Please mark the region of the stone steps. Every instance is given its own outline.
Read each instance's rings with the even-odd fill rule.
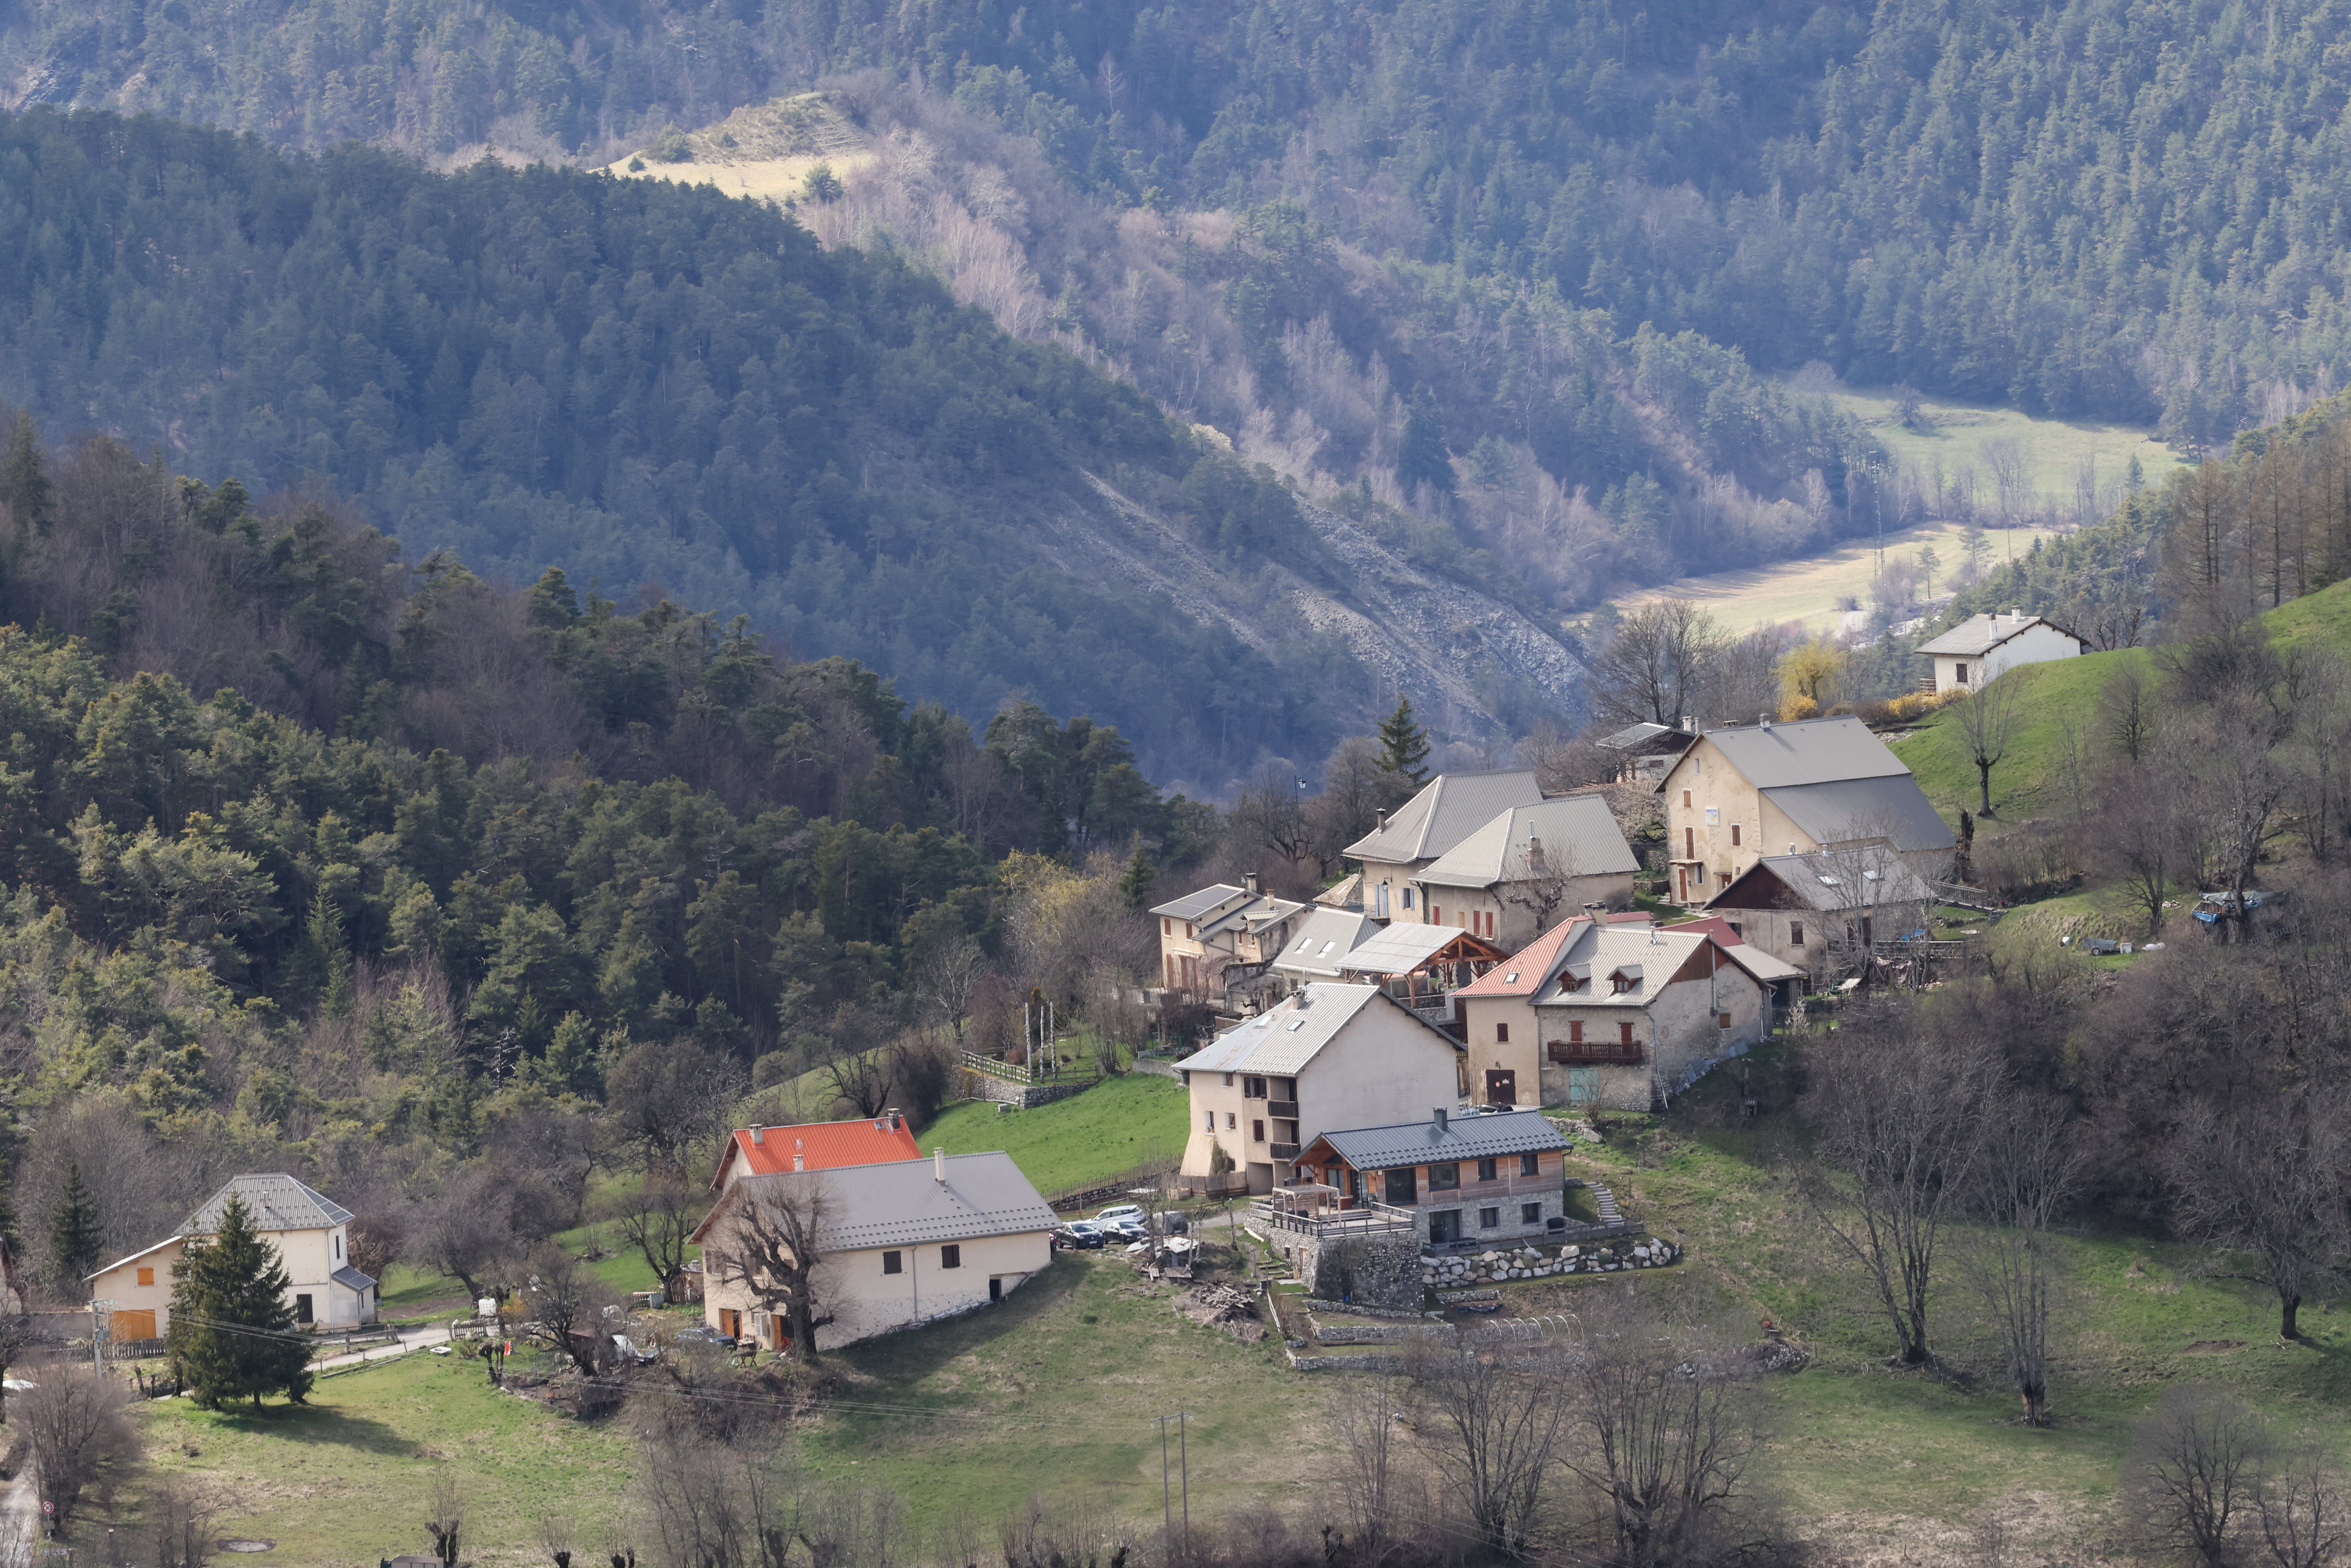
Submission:
[[[1612,1191],[1607,1186],[1595,1183],[1587,1183],[1587,1188],[1594,1200],[1599,1224],[1614,1225],[1623,1223],[1623,1218]]]

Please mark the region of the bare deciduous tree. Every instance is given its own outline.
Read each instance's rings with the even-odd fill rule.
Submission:
[[[524,1336],[570,1360],[583,1376],[594,1377],[600,1370],[600,1359],[609,1337],[610,1323],[603,1309],[619,1305],[619,1298],[610,1286],[568,1249],[549,1242],[533,1254],[523,1291],[528,1314],[523,1331]]]
[[[648,1440],[639,1485],[650,1521],[664,1547],[666,1561],[720,1568],[787,1568],[800,1533],[801,1498],[789,1459],[790,1445],[775,1443],[762,1435],[713,1445],[682,1429],[659,1431]]]
[[[1353,1534],[1353,1557],[1367,1568],[1376,1568],[1405,1546],[1410,1533],[1404,1521],[1412,1502],[1405,1495],[1410,1485],[1409,1467],[1404,1461],[1398,1430],[1398,1403],[1403,1395],[1391,1361],[1383,1360],[1375,1369],[1347,1380],[1337,1390],[1332,1407],[1333,1420],[1345,1452],[1340,1482]]]
[[[820,1172],[795,1172],[744,1177],[730,1192],[703,1249],[705,1276],[709,1282],[739,1290],[763,1311],[782,1312],[787,1319],[790,1357],[810,1364],[818,1361],[815,1329],[829,1319],[821,1312],[831,1204],[828,1183]]]
[[[1708,613],[1687,601],[1669,599],[1640,607],[1624,618],[1589,667],[1595,715],[1608,722],[1677,724],[1698,695],[1707,664],[1726,641],[1721,630]]]
[[[1979,819],[1993,819],[1996,815],[1990,797],[1989,781],[1992,769],[2003,759],[2010,742],[2021,684],[2011,673],[1980,685],[1952,709],[1961,740],[1979,776],[1980,795]]]
[[[1907,1008],[1850,1021],[1810,1049],[1813,1090],[1805,1107],[1816,1128],[1815,1162],[1800,1168],[1800,1188],[1825,1227],[1862,1269],[1893,1330],[1903,1363],[1919,1365],[1932,1360],[1928,1332],[1930,1284],[1945,1224],[1961,1207],[1981,1149],[1980,1118],[2001,1072],[1996,1054],[1974,1037],[1920,1039]]]
[[[2164,1155],[2164,1173],[2173,1191],[2175,1220],[2189,1233],[2257,1259],[2261,1278],[2280,1301],[2280,1338],[2298,1338],[2297,1312],[2306,1287],[2333,1265],[2351,1239],[2346,1218],[2346,1194],[2351,1192],[2351,1098],[2337,1088],[2296,1081],[2248,1089],[2230,1106],[2196,1103],[2187,1107]]]
[[[1658,1568],[1711,1561],[1723,1542],[1723,1529],[1747,1498],[1748,1467],[1760,1444],[1750,1369],[1735,1347],[1708,1333],[1662,1322],[1649,1301],[1636,1295],[1593,1296],[1583,1316],[1583,1335],[1562,1367],[1574,1410],[1570,1440],[1562,1445],[1562,1460],[1593,1500],[1597,1553],[1614,1568]]]
[[[145,1528],[155,1568],[203,1568],[214,1559],[219,1507],[213,1496],[178,1479],[166,1479],[154,1486],[147,1498]]]
[[[955,1040],[960,1044],[970,1012],[973,995],[988,967],[986,955],[977,943],[966,935],[935,944],[925,952],[913,975],[914,996],[926,1021],[947,1025]]]
[[[611,1218],[624,1239],[643,1255],[656,1280],[665,1288],[682,1272],[694,1230],[708,1207],[708,1194],[682,1181],[653,1177],[611,1207]]]
[[[2255,1479],[2254,1502],[2262,1545],[2278,1568],[2325,1568],[2342,1561],[2351,1542],[2351,1500],[2346,1497],[2339,1469],[2317,1446],[2307,1446],[2275,1456],[2262,1465]]]
[[[2258,1416],[2232,1393],[2208,1385],[2188,1385],[2170,1388],[2137,1430],[2126,1469],[2126,1485],[2140,1507],[2146,1525],[2161,1543],[2189,1553],[2206,1565],[2227,1562],[2241,1511],[2250,1504],[2267,1446]]]
[[[2118,662],[2101,687],[2098,714],[2099,730],[2109,746],[2133,765],[2142,760],[2152,739],[2157,716],[2153,687],[2143,666],[2136,661]]]
[[[126,1412],[128,1396],[122,1385],[78,1364],[63,1364],[44,1372],[37,1386],[18,1394],[9,1424],[26,1444],[37,1496],[60,1531],[68,1524],[86,1490],[94,1484],[103,1484],[136,1462],[141,1448],[139,1437]]]
[[[1563,841],[1548,844],[1540,835],[1531,833],[1526,847],[1512,857],[1506,870],[1500,895],[1501,903],[1529,910],[1534,936],[1549,930],[1566,911],[1565,907],[1575,891],[1578,875],[1573,846]]]
[[[671,1173],[684,1172],[711,1139],[724,1133],[728,1109],[743,1083],[738,1065],[688,1041],[664,1043],[646,1041],[629,1048],[607,1076],[607,1106],[616,1139],[637,1153],[648,1168]]]
[[[1546,1479],[1569,1416],[1563,1385],[1549,1357],[1526,1347],[1485,1342],[1470,1331],[1449,1337],[1417,1340],[1408,1348],[1406,1365],[1424,1407],[1420,1428],[1424,1449],[1489,1550],[1518,1555],[1529,1548]]]
[[[2010,1380],[2021,1399],[2028,1426],[2046,1426],[2052,1304],[2058,1262],[2050,1245],[2051,1225],[2077,1187],[2087,1149],[2068,1104],[2058,1097],[2012,1092],[1997,1097],[1987,1106],[1985,1146],[1977,1191],[1988,1229],[1970,1259],[1972,1281],[1988,1306],[2002,1348]]]

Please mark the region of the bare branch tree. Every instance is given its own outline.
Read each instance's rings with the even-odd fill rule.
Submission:
[[[2156,720],[2155,691],[2144,667],[2136,661],[2118,662],[2101,686],[2098,714],[2099,729],[2109,746],[2134,765],[2142,760],[2151,742]]]
[[[1540,835],[1530,833],[1528,843],[1506,866],[1499,896],[1502,903],[1527,909],[1533,917],[1532,933],[1538,936],[1552,927],[1574,892],[1578,874],[1572,845],[1564,841],[1548,845]]]
[[[682,1273],[693,1234],[708,1206],[706,1194],[674,1179],[652,1178],[615,1205],[611,1213],[614,1224],[630,1245],[637,1249],[664,1289]]]
[[[1992,769],[2003,759],[2010,742],[2021,684],[2011,673],[1980,685],[1952,709],[1961,739],[1980,779],[1980,819],[1994,819],[1996,815],[1990,798],[1989,781]]]
[[[1589,664],[1595,715],[1618,725],[1646,721],[1670,725],[1694,711],[1690,705],[1699,695],[1708,664],[1726,641],[1722,631],[1707,612],[1684,601],[1668,600],[1641,606],[1621,621],[1610,639]]]
[[[1405,1523],[1410,1479],[1398,1434],[1398,1403],[1405,1392],[1399,1385],[1392,1360],[1383,1360],[1376,1368],[1345,1381],[1338,1389],[1332,1406],[1333,1419],[1345,1453],[1340,1483],[1353,1535],[1352,1557],[1367,1568],[1376,1568],[1406,1546],[1410,1533]]]
[[[1662,1322],[1652,1301],[1636,1294],[1593,1294],[1582,1316],[1583,1335],[1562,1368],[1575,1409],[1570,1441],[1562,1446],[1562,1461],[1594,1501],[1593,1523],[1599,1556],[1617,1568],[1659,1568],[1709,1560],[1723,1526],[1747,1496],[1748,1468],[1760,1445],[1750,1366],[1733,1347],[1708,1333]]]
[[[1406,1364],[1426,1411],[1420,1427],[1424,1450],[1468,1514],[1483,1542],[1494,1551],[1520,1555],[1531,1544],[1544,1481],[1569,1418],[1563,1383],[1547,1359],[1521,1346],[1488,1343],[1467,1333],[1414,1342],[1407,1349]]]
[[[136,1463],[141,1450],[140,1437],[126,1413],[128,1396],[122,1385],[78,1364],[63,1364],[45,1372],[35,1388],[18,1393],[10,1424],[27,1447],[36,1494],[58,1530],[65,1530],[88,1487]]]
[[[2342,1561],[2351,1542],[2351,1500],[2345,1496],[2340,1472],[2321,1448],[2309,1445],[2275,1457],[2261,1467],[2254,1482],[2254,1501],[2262,1544],[2278,1568],[2325,1568]]]
[[[2067,1103],[2061,1098],[2011,1091],[1986,1106],[1987,1144],[1980,1166],[1978,1193],[1988,1232],[1971,1257],[1973,1282],[1988,1306],[2001,1340],[2011,1384],[2022,1402],[2025,1422],[2034,1427],[2047,1425],[2051,1306],[2058,1262],[2050,1245],[2051,1223],[2077,1189],[2087,1149]]]
[[[603,1309],[619,1305],[619,1298],[608,1284],[566,1249],[549,1242],[533,1254],[524,1291],[528,1314],[523,1331],[524,1336],[569,1359],[584,1377],[596,1377],[611,1325]]]
[[[1800,1188],[1823,1224],[1863,1270],[1894,1332],[1903,1363],[1918,1365],[1932,1360],[1928,1333],[1931,1278],[1945,1224],[1960,1207],[1981,1152],[1980,1116],[2001,1072],[1997,1055],[1978,1039],[1919,1039],[1907,1008],[1846,1024],[1810,1047],[1812,1091],[1805,1106],[1817,1132],[1814,1163],[1800,1167]]]
[[[2232,1251],[2251,1253],[2280,1304],[2280,1338],[2298,1338],[2297,1312],[2307,1285],[2333,1265],[2351,1240],[2345,1204],[2351,1182],[2351,1097],[2337,1088],[2296,1081],[2248,1090],[2231,1106],[2190,1103],[2163,1156],[2163,1171],[2173,1192],[2175,1220],[2189,1234]]]
[[[820,1172],[797,1172],[744,1177],[730,1192],[703,1249],[706,1281],[742,1291],[759,1310],[786,1314],[791,1358],[812,1364],[818,1360],[815,1329],[829,1320],[821,1312],[831,1201],[829,1186]]]
[[[2207,1385],[2189,1385],[2171,1387],[2137,1430],[2126,1469],[2126,1483],[2149,1528],[2161,1542],[2216,1568],[2228,1560],[2241,1511],[2249,1505],[2267,1444],[2257,1415],[2231,1393]]]

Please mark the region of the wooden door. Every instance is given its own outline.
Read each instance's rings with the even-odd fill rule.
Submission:
[[[116,1309],[110,1313],[111,1337],[117,1341],[138,1341],[157,1339],[156,1314],[153,1309]]]
[[[1596,1068],[1570,1068],[1567,1074],[1568,1083],[1568,1102],[1572,1106],[1596,1103],[1600,1090],[1600,1074]]]
[[[1513,1070],[1489,1070],[1485,1073],[1488,1103],[1515,1105],[1515,1073]]]

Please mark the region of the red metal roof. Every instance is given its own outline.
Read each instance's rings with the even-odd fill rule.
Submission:
[[[1727,947],[1743,945],[1743,936],[1732,929],[1727,919],[1719,915],[1709,915],[1676,922],[1661,926],[1660,930],[1706,933],[1714,938],[1718,945]]]
[[[1499,997],[1531,995],[1538,988],[1562,946],[1588,918],[1579,915],[1558,924],[1510,957],[1493,967],[1486,975],[1451,993],[1455,998]]]
[[[725,1184],[730,1166],[739,1163],[741,1174],[776,1174],[796,1170],[814,1170],[918,1159],[923,1155],[903,1115],[886,1115],[875,1118],[734,1131],[710,1185],[716,1189]]]

